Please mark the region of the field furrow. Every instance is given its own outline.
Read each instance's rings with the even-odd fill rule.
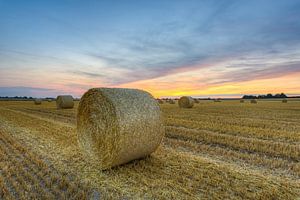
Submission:
[[[290,127],[287,118],[286,110],[282,110],[284,114],[279,117],[288,128],[277,130],[271,126],[272,120],[268,119],[261,123],[255,120],[242,124],[241,128],[232,135],[230,126],[238,126],[238,124],[228,119],[221,122],[223,117],[242,108],[237,108],[230,103],[228,109],[234,107],[233,111],[223,109],[219,117],[202,120],[202,115],[211,110],[217,111],[215,104],[209,103],[201,110],[201,105],[197,105],[195,109],[187,110],[178,109],[176,105],[163,105],[162,110],[165,116],[166,124],[166,136],[163,143],[156,152],[146,158],[104,171],[99,170],[98,166],[86,161],[77,143],[76,128],[76,109],[64,110],[57,110],[54,103],[48,103],[39,107],[26,103],[23,107],[16,103],[0,107],[0,130],[3,135],[0,142],[0,153],[7,155],[1,161],[1,166],[9,166],[0,172],[0,185],[4,188],[0,194],[7,199],[23,195],[32,198],[47,197],[63,198],[72,194],[82,196],[92,191],[92,195],[102,197],[106,199],[114,198],[125,199],[173,199],[295,199],[300,196],[299,136],[297,120],[290,120],[294,128]],[[80,180],[80,185],[87,185],[88,188],[81,186],[77,193],[76,180]],[[267,109],[262,109],[263,113],[272,112]],[[23,186],[27,182],[34,187]],[[18,167],[12,166],[14,162],[18,163]],[[33,191],[32,196],[28,195],[29,191]],[[236,112],[241,116],[247,114]],[[223,102],[216,107],[222,107]],[[203,114],[197,118],[198,113]],[[294,112],[293,117],[298,115]],[[263,123],[267,124],[264,128]]]

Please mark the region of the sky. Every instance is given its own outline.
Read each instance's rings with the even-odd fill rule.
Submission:
[[[15,96],[54,97],[59,94],[70,94],[78,98],[91,87],[115,87],[144,89],[157,97],[176,97],[184,95],[199,97],[236,97],[246,94],[285,93],[289,95],[300,94],[300,0],[187,0],[118,0],[105,1],[91,0],[0,0],[0,96]]]

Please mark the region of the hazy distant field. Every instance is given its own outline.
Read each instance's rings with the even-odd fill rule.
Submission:
[[[55,198],[74,197],[81,199],[87,196],[107,198],[111,197],[131,199],[141,198],[148,199],[199,199],[203,198],[224,199],[295,199],[300,196],[300,101],[290,101],[285,104],[278,101],[269,101],[263,100],[257,104],[243,103],[236,101],[225,101],[218,103],[207,101],[201,102],[191,109],[179,109],[177,104],[162,104],[161,106],[165,120],[166,130],[166,137],[158,150],[148,158],[105,171],[98,170],[96,166],[86,163],[77,145],[76,130],[76,117],[77,101],[74,109],[66,110],[57,110],[54,102],[44,102],[40,105],[35,105],[31,102],[0,101],[0,195],[9,198]]]

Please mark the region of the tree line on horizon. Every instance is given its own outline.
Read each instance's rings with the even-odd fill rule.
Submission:
[[[289,97],[285,94],[283,93],[279,93],[274,95],[270,93],[269,94],[263,95],[246,95],[242,96],[242,99],[263,99],[280,98],[300,98],[300,96]],[[36,98],[30,96],[29,97],[25,96],[0,96],[0,99],[7,99],[7,100],[11,99],[28,100],[32,100]],[[207,97],[209,98],[197,98],[195,99],[202,100],[209,100],[214,99],[216,98],[211,98]],[[49,99],[54,100],[56,98],[50,97],[45,97],[47,98],[42,98],[46,100]],[[173,98],[162,98],[162,100],[168,100]],[[175,100],[178,100],[180,98],[175,98]],[[227,98],[230,99],[237,99],[235,98]]]
[[[270,93],[269,94],[263,95],[245,95],[241,98],[244,99],[264,99],[279,98],[288,98],[288,96],[286,94],[282,93],[278,94],[280,93],[274,95]]]

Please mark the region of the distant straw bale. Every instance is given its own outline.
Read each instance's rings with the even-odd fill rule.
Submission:
[[[244,103],[244,99],[242,99],[241,98],[240,103]]]
[[[72,108],[74,107],[74,103],[73,98],[71,95],[59,95],[58,97],[57,95],[56,104],[57,108],[60,109],[67,109]]]
[[[283,103],[287,103],[288,102],[287,99],[283,99],[282,102]]]
[[[179,107],[182,108],[192,108],[194,105],[194,99],[192,97],[188,96],[184,96],[180,98],[178,102]]]
[[[41,105],[42,103],[42,99],[38,98],[34,99],[34,104],[37,105]]]
[[[83,96],[79,104],[77,118],[77,132],[79,144],[87,160],[97,163],[101,169],[105,169],[122,164],[126,163],[132,160],[144,157],[155,151],[161,142],[165,132],[161,111],[157,101],[148,93],[144,91],[135,89],[109,88],[94,88],[87,91]]]
[[[256,99],[252,99],[250,102],[250,103],[255,104],[257,104],[257,100]]]

